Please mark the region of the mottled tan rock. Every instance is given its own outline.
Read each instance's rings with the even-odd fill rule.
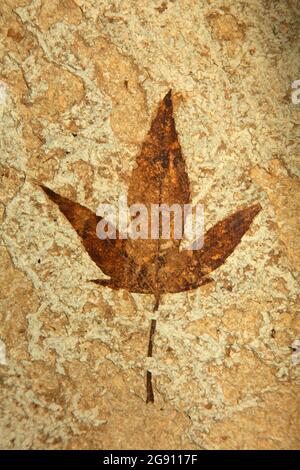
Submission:
[[[291,450],[299,449],[298,431],[299,429],[299,399],[292,387],[287,385],[265,393],[263,397],[255,406],[236,413],[226,420],[218,421],[212,425],[210,432],[205,440],[211,448],[216,449],[253,450],[253,449],[268,450],[276,450],[280,449]],[[270,411],[275,409],[281,410],[279,414]]]
[[[79,6],[76,1],[70,0],[65,0],[61,1],[57,0],[51,1],[53,2],[42,1],[38,18],[38,23],[41,29],[44,31],[48,30],[52,25],[58,22],[65,21],[71,24],[79,24],[82,18],[82,13]]]
[[[88,58],[94,67],[94,71],[97,84],[101,90],[105,91],[112,101],[112,111],[110,117],[110,123],[113,131],[119,139],[128,143],[137,143],[140,141],[147,130],[147,122],[146,117],[147,107],[144,94],[139,82],[139,69],[131,60],[120,53],[112,42],[105,38],[99,37],[93,41],[92,47],[88,46],[81,38],[76,38],[73,45],[72,50],[84,64]],[[138,115],[138,123],[136,118]]]
[[[8,204],[16,195],[24,183],[25,179],[25,176],[12,167],[9,167],[4,165],[0,165],[0,200],[2,204]]]
[[[208,16],[208,20],[212,28],[214,34],[218,39],[228,41],[236,40],[240,40],[244,39],[244,35],[245,35],[243,26],[239,24],[237,18],[230,14],[222,13],[224,14],[214,13],[210,13]]]
[[[299,139],[297,128],[300,107],[291,102],[291,83],[299,78],[299,27],[295,2],[244,1],[242,9],[238,2],[187,1],[113,2],[78,0],[54,1],[10,0],[0,3],[0,166],[1,265],[0,338],[6,346],[6,364],[0,364],[0,447],[7,449],[129,449],[134,448],[163,449],[299,449],[299,365],[292,361],[294,341],[300,338],[299,315]],[[117,203],[119,195],[127,193],[128,178],[158,103],[169,89],[173,88],[176,123],[189,174],[193,203],[204,203],[207,228],[237,209],[258,200],[263,209],[232,256],[213,275],[215,281],[195,291],[163,296],[157,318],[153,359],[145,360],[153,302],[151,297],[94,286],[89,279],[105,277],[89,258],[68,222],[42,193],[36,183],[44,183],[56,191],[95,210],[100,202]],[[152,405],[145,405],[145,367],[153,371],[156,402]]]
[[[238,336],[241,341],[243,337],[245,341],[256,338],[259,334],[260,329],[263,324],[263,319],[261,315],[260,306],[259,304],[250,301],[246,299],[240,299],[239,303],[225,310],[222,319],[222,323],[224,326],[226,331],[232,336]]]
[[[290,262],[296,271],[300,262],[300,220],[299,216],[300,208],[300,184],[299,179],[288,175],[285,166],[278,160],[272,160],[270,163],[270,168],[269,172],[261,168],[257,167],[253,168],[251,172],[251,176],[267,193],[270,201],[274,208],[276,216],[276,221],[280,238],[282,241]]]
[[[1,292],[0,308],[1,322],[1,337],[6,346],[7,361],[11,358],[17,360],[28,359],[27,344],[27,314],[31,311],[35,311],[38,307],[38,300],[35,294],[31,283],[26,277],[23,272],[15,268],[8,252],[2,245],[0,248],[1,264],[0,280]]]

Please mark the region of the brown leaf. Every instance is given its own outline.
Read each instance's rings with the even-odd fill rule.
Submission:
[[[160,270],[160,292],[179,292],[196,288],[212,280],[206,276],[224,263],[228,256],[233,252],[235,248],[240,242],[242,237],[248,229],[254,217],[262,209],[259,203],[238,211],[218,223],[206,232],[204,236],[204,245],[202,249],[198,250],[187,250],[179,251],[174,249],[168,251],[165,257],[164,263]]]
[[[72,225],[81,239],[84,247],[93,261],[99,266],[106,275],[111,276],[118,282],[118,276],[123,279],[122,270],[126,264],[125,259],[126,258],[125,241],[119,238],[117,233],[117,239],[110,239],[100,240],[96,233],[96,227],[101,218],[92,211],[79,204],[57,194],[45,186],[41,185],[41,187],[50,199],[57,204],[60,210]]]
[[[226,259],[234,250],[249,227],[254,217],[262,209],[259,203],[249,207],[239,210],[208,230],[204,237],[204,246],[199,250],[180,250],[180,240],[174,238],[174,221],[171,221],[171,236],[167,243],[162,239],[160,218],[158,239],[120,239],[118,233],[116,240],[100,240],[96,233],[96,226],[100,219],[92,211],[55,193],[44,186],[41,186],[50,199],[57,204],[60,210],[66,217],[78,233],[86,250],[91,258],[104,273],[110,276],[110,280],[94,280],[98,284],[115,289],[122,288],[135,293],[153,294],[156,300],[154,309],[158,309],[160,294],[179,292],[196,288],[212,280],[207,275],[223,264]],[[151,204],[178,204],[182,206],[190,202],[189,181],[175,126],[171,90],[160,103],[157,113],[152,122],[150,130],[144,141],[129,182],[128,205],[137,204],[144,204],[150,213]],[[153,395],[150,371],[147,377],[147,401],[153,401]],[[152,342],[156,324],[152,322],[148,355],[152,356]]]

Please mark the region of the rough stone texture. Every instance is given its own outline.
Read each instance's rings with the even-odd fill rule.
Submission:
[[[299,106],[291,102],[291,83],[299,77],[299,2],[295,0],[207,1],[176,0],[168,1],[32,0],[8,0],[0,3],[0,99],[1,186],[0,191],[1,243],[1,340],[6,346],[6,364],[0,364],[0,393],[1,449],[57,448],[284,449],[299,449],[299,367],[291,359],[293,342],[300,338],[299,309],[299,205]],[[204,202],[207,227],[242,206],[258,200],[264,208],[233,255],[214,274],[215,282],[193,292],[164,296],[158,317],[154,356],[149,364],[145,359],[152,305],[152,297],[111,291],[91,284],[87,281],[101,274],[82,248],[74,230],[35,184],[39,181],[95,210],[100,202],[117,202],[119,194],[126,193],[129,174],[158,102],[170,87],[174,90],[175,114],[181,143],[188,167],[194,204]],[[149,366],[155,378],[155,405],[145,405],[144,371]]]

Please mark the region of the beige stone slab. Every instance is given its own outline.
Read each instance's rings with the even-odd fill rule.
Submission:
[[[1,358],[0,365],[0,447],[6,449],[136,449],[299,449],[299,364],[295,340],[300,339],[299,314],[299,105],[291,103],[292,83],[299,78],[299,14],[296,1],[265,1],[127,0],[123,2],[98,0],[10,0],[0,2],[0,212],[1,220],[0,321]],[[214,282],[195,291],[163,296],[158,316],[153,359],[145,360],[153,300],[150,296],[134,295],[93,285],[87,280],[104,276],[85,253],[75,232],[58,210],[37,187],[38,182],[95,210],[100,202],[117,203],[120,193],[125,194],[135,159],[159,101],[169,89],[173,89],[176,124],[191,183],[193,203],[204,203],[207,228],[242,206],[259,201],[263,209],[231,257],[213,274]],[[153,371],[156,402],[145,405],[145,366]]]

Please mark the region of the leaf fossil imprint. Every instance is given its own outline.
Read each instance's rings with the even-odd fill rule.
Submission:
[[[198,250],[180,250],[180,240],[174,238],[174,232],[171,226],[171,237],[167,244],[161,237],[161,226],[158,239],[121,239],[117,231],[116,239],[101,239],[97,236],[96,227],[101,218],[88,208],[59,195],[41,184],[41,187],[50,199],[57,204],[60,210],[70,222],[81,239],[85,249],[91,258],[104,273],[111,278],[107,280],[93,280],[97,284],[115,289],[125,289],[134,293],[153,294],[155,298],[155,311],[158,307],[161,294],[174,293],[194,289],[211,281],[208,275],[225,262],[226,258],[232,253],[249,227],[254,217],[262,209],[258,203],[240,210],[219,222],[205,233],[203,247]],[[175,126],[171,90],[160,103],[156,116],[152,122],[150,130],[144,141],[129,182],[128,197],[128,206],[135,203],[144,204],[150,213],[151,204],[178,204],[182,206],[190,202],[189,181]],[[153,401],[151,373],[147,370],[147,401]],[[148,356],[152,356],[153,335],[155,331],[156,321],[152,319],[149,340]]]

